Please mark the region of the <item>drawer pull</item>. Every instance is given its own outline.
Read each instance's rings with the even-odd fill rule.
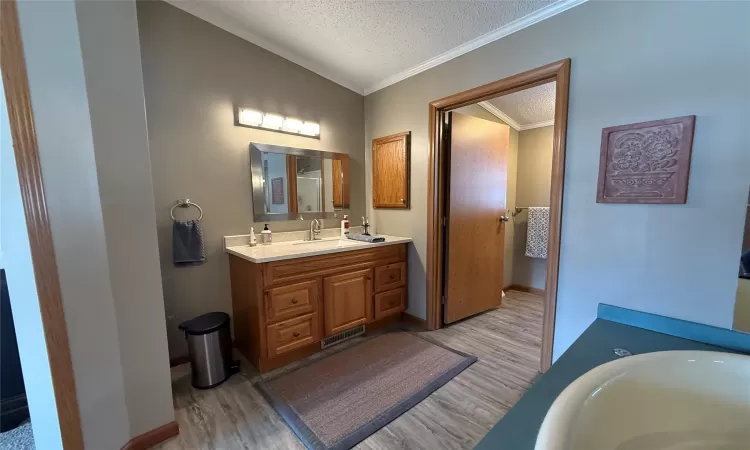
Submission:
[[[293,335],[293,337],[297,338],[300,335],[299,332],[294,332]]]
[[[390,280],[394,280],[395,278],[395,277],[392,273],[389,277]]]
[[[293,304],[297,304],[298,302],[299,301],[295,298],[292,298],[291,303]]]

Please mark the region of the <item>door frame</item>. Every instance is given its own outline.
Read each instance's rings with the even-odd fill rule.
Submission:
[[[47,209],[37,139],[35,128],[26,66],[18,18],[16,0],[2,0],[0,4],[0,62],[15,156],[23,205],[29,238],[30,248],[45,340],[63,448],[68,449],[82,449],[84,445],[76,390],[61,291],[53,244],[49,215]]]
[[[571,59],[567,58],[562,60],[434,101],[429,104],[429,154],[427,232],[427,328],[433,331],[442,327],[443,308],[441,299],[444,274],[443,259],[445,248],[445,235],[441,220],[444,215],[447,180],[446,151],[441,139],[445,113],[451,110],[554,81],[556,85],[556,98],[554,119],[552,175],[550,197],[550,212],[546,288],[543,317],[541,353],[541,371],[545,372],[552,365],[552,357],[556,309],[559,266],[563,190]]]

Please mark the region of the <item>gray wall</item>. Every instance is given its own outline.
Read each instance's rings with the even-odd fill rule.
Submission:
[[[515,129],[507,125],[504,121],[493,115],[479,105],[470,105],[454,110],[456,112],[499,123],[509,127],[509,147],[507,155],[507,177],[506,208],[508,217],[512,217],[511,213],[517,204],[516,199],[516,194],[519,139],[519,132]],[[508,286],[512,283],[515,260],[514,249],[515,231],[513,226],[505,226],[505,240],[503,274],[503,285]]]
[[[524,207],[533,206],[549,206],[550,189],[551,185],[553,142],[553,127],[549,126],[519,132],[517,186],[517,204]],[[528,219],[528,210],[525,210],[516,216],[514,221],[515,235],[513,277],[513,284],[545,290],[547,259],[530,258],[525,255]]]
[[[749,2],[588,2],[425,72],[365,97],[366,140],[404,130],[412,130],[411,210],[403,211],[378,211],[371,214],[379,232],[413,237],[415,250],[410,255],[410,312],[424,317],[425,287],[428,102],[568,57],[572,59],[561,253],[554,351],[556,359],[595,318],[597,304],[602,302],[727,328],[731,326],[737,281],[737,252],[740,245],[750,174],[750,154],[747,150],[746,124],[750,122],[750,49]],[[602,127],[685,115],[697,114],[688,202],[684,205],[616,205],[595,203]]]
[[[162,289],[159,266],[153,193],[135,0],[120,0],[115,2],[77,2],[77,14],[94,143],[97,175],[103,217],[112,294],[114,298],[125,394],[130,424],[130,436],[140,435],[174,420]]]
[[[186,353],[184,339],[177,329],[178,322],[209,311],[231,311],[230,285],[227,256],[222,252],[222,236],[246,233],[253,223],[249,166],[248,143],[252,141],[350,153],[352,214],[355,225],[364,212],[364,102],[363,97],[284,59],[163,2],[138,2],[138,12],[157,223],[170,352],[172,358]],[[171,220],[168,212],[176,199],[189,197],[202,206],[206,214],[202,223],[208,260],[200,266],[174,268],[171,258]],[[234,126],[234,110],[238,105],[318,121],[322,127],[320,140]],[[272,231],[300,230],[309,227],[309,222],[271,222]],[[325,220],[325,226],[338,227],[339,221]]]

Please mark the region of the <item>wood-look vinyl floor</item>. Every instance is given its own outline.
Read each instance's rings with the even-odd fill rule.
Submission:
[[[455,349],[478,356],[479,360],[406,413],[358,444],[357,449],[471,449],[513,405],[529,387],[537,375],[540,363],[543,302],[541,296],[509,290],[501,307],[470,318],[433,332],[422,332],[431,338]],[[189,367],[185,365],[173,368],[173,388],[176,419],[180,427],[180,435],[156,447],[162,450],[195,449],[305,449],[301,442],[254,386],[260,379],[296,368],[299,362],[261,376],[245,363],[241,372],[219,387],[207,391],[190,387]],[[328,349],[312,357],[316,359],[349,347],[369,337],[361,337]]]

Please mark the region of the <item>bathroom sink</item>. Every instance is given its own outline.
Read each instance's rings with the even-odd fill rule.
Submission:
[[[309,241],[298,242],[291,245],[300,245],[307,246],[311,248],[320,249],[327,249],[347,247],[355,245],[358,245],[357,242],[351,240],[345,239],[337,239]]]
[[[713,352],[689,351],[666,351],[627,357],[601,365],[584,374],[566,388],[555,401],[546,415],[537,438],[535,450],[737,450],[750,448],[750,356]]]

